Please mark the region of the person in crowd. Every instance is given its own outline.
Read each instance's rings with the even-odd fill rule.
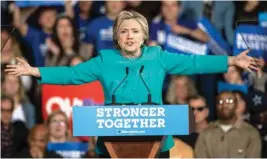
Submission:
[[[52,143],[62,143],[72,141],[77,141],[79,140],[73,137],[72,137],[71,133],[69,129],[69,122],[68,118],[64,112],[60,110],[58,110],[53,112],[48,116],[47,123],[46,123],[48,127],[49,137],[48,141]]]
[[[238,119],[236,113],[237,106],[237,102],[236,95],[232,92],[220,92],[216,99],[217,103],[216,106],[217,110],[218,120],[210,124],[205,130],[201,132],[197,140],[195,151],[195,157],[200,158],[261,158],[261,142],[259,133],[254,127],[243,121]]]
[[[8,29],[2,28],[1,29],[1,64],[6,63],[15,63],[15,57],[21,57],[22,55],[22,53],[18,42],[15,37],[11,35],[11,33]]]
[[[262,57],[258,59],[260,60],[259,64],[259,67],[262,69],[260,69],[255,73],[250,73],[248,77],[250,85],[251,83],[253,87],[253,88],[260,91],[264,93],[265,91],[266,93],[267,81],[267,73],[263,71],[263,69],[266,64],[266,63]]]
[[[150,90],[152,98],[151,102],[162,104],[162,88],[164,77],[168,74],[172,74],[189,75],[199,73],[212,73],[225,72],[228,66],[235,65],[247,70],[258,69],[256,66],[258,59],[246,55],[250,52],[247,50],[235,56],[204,56],[196,55],[188,56],[172,53],[162,50],[160,46],[147,46],[148,36],[148,22],[142,15],[136,12],[122,11],[118,15],[114,22],[113,31],[113,38],[114,44],[118,49],[101,50],[98,56],[81,64],[71,67],[32,67],[24,60],[17,58],[20,63],[13,65],[7,65],[5,70],[8,74],[17,76],[26,75],[37,77],[40,84],[61,84],[65,85],[76,84],[82,84],[98,80],[102,83],[105,96],[105,104],[115,103],[140,103],[147,102],[147,87]],[[159,157],[169,158],[169,149],[175,144],[172,136],[167,136],[165,142],[163,143]],[[97,141],[96,152],[102,157],[110,157],[107,152],[104,145],[103,138],[99,137]],[[114,91],[121,82],[127,73],[129,74],[128,78],[122,85],[118,91],[114,93]],[[144,81],[148,84],[146,89],[140,76],[143,76]],[[112,100],[112,94],[116,95],[116,101]],[[210,64],[211,60],[214,64],[211,68]]]
[[[94,49],[98,56],[98,54],[101,49],[115,49],[115,46],[113,42],[113,38],[112,27],[114,23],[114,21],[118,14],[123,10],[125,6],[125,2],[121,1],[106,1],[105,4],[106,11],[106,15],[95,19],[91,23],[87,29],[86,37],[85,37],[84,41],[85,45],[83,45],[83,51],[82,49],[83,53],[85,48],[87,53],[88,51],[94,57],[94,53],[93,55]]]
[[[232,84],[243,85],[244,83],[244,82],[241,75],[242,75],[242,69],[239,68],[235,66],[231,66],[227,68],[229,69],[228,70],[227,72],[223,74],[224,79],[227,83]]]
[[[28,138],[28,142],[29,148],[25,148],[21,153],[17,153],[13,155],[13,157],[18,158],[61,158],[63,157],[59,155],[52,151],[48,151],[47,149],[48,137],[48,130],[46,125],[44,124],[37,124],[30,130],[27,140]]]
[[[10,96],[14,101],[14,109],[12,112],[12,121],[16,121],[18,120],[24,122],[28,128],[32,128],[34,126],[36,118],[35,117],[35,108],[29,100],[22,85],[22,83],[21,78],[10,75],[4,75],[2,79],[2,94],[5,95]]]
[[[193,82],[190,78],[189,76],[172,76],[171,82],[168,88],[168,90],[166,96],[166,103],[171,104],[187,104],[188,102],[188,98],[197,94],[197,91]]]
[[[14,101],[11,97],[5,96],[1,96],[1,157],[4,158],[11,158],[14,153],[18,153],[22,151],[24,147],[27,147],[27,140],[28,130],[23,122],[19,121],[12,122],[12,113],[14,109],[15,105]]]
[[[203,42],[207,42],[209,39],[208,35],[199,28],[198,29],[197,23],[191,21],[180,19],[179,15],[181,11],[181,2],[179,1],[162,1],[161,8],[161,16],[156,17],[152,22],[151,26],[150,39],[150,45],[160,45],[166,47],[166,49],[170,47],[173,47],[170,39],[166,38],[170,35],[173,36],[181,35],[185,37]]]
[[[267,3],[263,1],[256,0],[250,1],[252,0],[249,0],[245,1],[236,1],[235,4],[236,11],[235,14],[235,21],[246,21],[246,23],[249,23],[254,21],[258,21],[258,16],[260,12],[263,12],[267,10],[266,3],[267,5]]]
[[[248,121],[249,119],[249,114],[247,106],[246,97],[246,96],[243,92],[239,91],[234,91],[232,92],[236,95],[237,103],[236,113],[238,120],[244,120]]]
[[[46,42],[48,46],[48,52],[46,58],[46,66],[66,66],[71,58],[79,54],[79,42],[77,30],[73,21],[70,17],[62,15],[58,17],[53,28],[53,33],[51,38],[46,38]]]
[[[208,121],[209,109],[207,105],[206,100],[205,98],[199,95],[197,95],[189,97],[188,101],[188,105],[189,105],[192,111],[194,116],[195,128],[195,132],[191,133],[188,135],[180,135],[176,137],[178,138],[190,145],[193,149],[194,148],[199,134],[200,133],[208,127]]]
[[[4,28],[1,28],[1,44],[4,46],[1,46],[2,51],[1,54],[1,63],[2,65],[11,64],[15,64],[16,60],[15,57],[18,57],[23,58],[21,49],[19,44],[17,40],[8,29]],[[21,77],[22,83],[26,91],[30,90],[32,85],[32,79],[29,77],[23,76],[25,77]]]
[[[125,10],[130,11],[135,11],[141,14],[147,19],[149,25],[150,24],[151,24],[152,19],[157,15],[160,9],[160,1],[147,1],[137,0],[135,1],[129,1],[125,2],[127,3]],[[152,6],[154,7],[151,7]]]
[[[84,40],[87,28],[90,24],[90,22],[94,19],[96,15],[95,15],[92,7],[93,5],[93,1],[78,1],[76,5],[74,6],[72,5],[72,1],[65,1],[65,5],[66,15],[72,18],[74,21],[76,25],[76,27],[79,31],[79,40],[82,41]]]
[[[35,64],[33,65],[38,66],[44,66],[45,64],[45,57],[47,52],[46,39],[52,35],[52,29],[54,25],[56,20],[57,12],[55,8],[51,7],[43,7],[39,9],[40,14],[38,20],[38,22],[41,27],[41,29],[37,29],[27,24],[26,21],[31,14],[37,10],[36,6],[32,8],[27,8],[25,12],[21,12],[21,8],[20,8],[13,3],[12,3],[10,7],[10,9],[13,14],[13,23],[14,27],[18,29],[20,33],[24,38],[24,39],[31,47],[33,52]]]

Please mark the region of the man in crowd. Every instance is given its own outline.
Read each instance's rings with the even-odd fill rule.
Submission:
[[[16,121],[12,123],[12,113],[14,109],[14,103],[13,99],[7,96],[2,96],[1,99],[1,157],[6,158],[10,157],[15,153],[21,152],[23,148],[27,146],[27,139],[28,129],[27,129],[25,124],[21,121]]]
[[[216,105],[218,120],[211,124],[202,132],[200,134],[197,141],[195,149],[195,157],[202,158],[261,158],[261,142],[259,132],[253,127],[247,123],[242,120],[238,119],[236,114],[237,104],[237,100],[235,94],[231,92],[221,92],[216,99],[217,104]]]
[[[194,148],[198,137],[199,133],[206,129],[208,126],[208,120],[207,120],[209,113],[209,109],[207,105],[206,100],[205,98],[199,95],[194,96],[189,98],[188,103],[194,115],[195,125],[195,130],[197,130],[189,135],[181,136],[177,137],[179,138],[188,144],[193,148]]]

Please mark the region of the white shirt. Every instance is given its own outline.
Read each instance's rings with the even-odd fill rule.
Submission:
[[[12,121],[19,121],[17,120],[21,121],[26,122],[26,119],[23,111],[22,106],[20,103],[14,110],[12,114]]]

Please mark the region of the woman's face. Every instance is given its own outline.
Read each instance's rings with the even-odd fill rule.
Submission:
[[[140,51],[140,48],[141,46],[144,42],[144,35],[140,24],[134,19],[127,19],[129,20],[124,20],[121,24],[118,30],[118,43],[122,51],[126,52],[127,53],[132,54]]]
[[[227,69],[229,70],[224,74],[225,81],[231,84],[237,84],[237,82],[241,79],[240,74],[235,66],[231,66]]]
[[[69,20],[65,18],[61,19],[60,19],[58,23],[56,28],[58,36],[60,40],[64,40],[73,36],[72,27],[72,26]]]
[[[64,116],[60,114],[56,115],[51,119],[51,120],[49,124],[49,131],[51,136],[56,138],[60,138],[66,136],[67,132],[67,128],[66,121]]]
[[[5,94],[12,97],[16,96],[19,92],[20,86],[19,79],[20,78],[12,75],[6,75],[5,80],[3,83],[3,90]]]
[[[187,98],[188,94],[187,84],[188,80],[187,82],[186,78],[178,78],[178,80],[177,78],[175,82],[176,90],[176,96],[177,98],[185,100]]]

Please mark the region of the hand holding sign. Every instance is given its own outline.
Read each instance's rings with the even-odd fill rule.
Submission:
[[[251,50],[247,50],[242,52],[236,56],[233,56],[229,58],[229,65],[234,65],[244,69],[252,73],[253,71],[251,70],[256,70],[256,72],[259,68],[258,67],[259,63],[259,59],[247,55],[250,51]]]

